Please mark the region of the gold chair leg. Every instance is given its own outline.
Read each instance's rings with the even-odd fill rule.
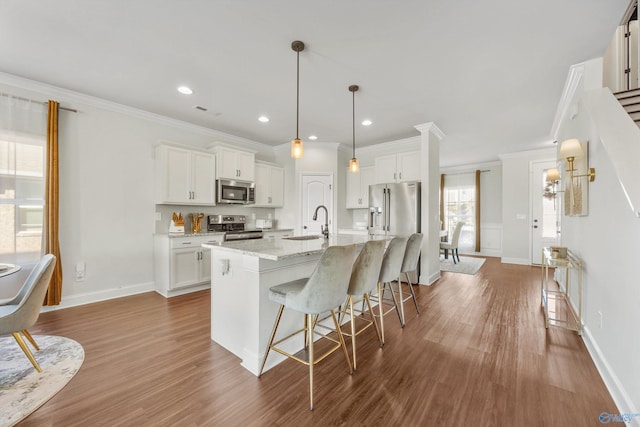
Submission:
[[[364,299],[368,307],[369,313],[371,317],[371,321],[373,322],[376,333],[380,342],[380,346],[381,348],[384,344],[382,336],[373,312],[370,300],[368,294],[364,294]],[[355,368],[355,349],[354,351],[354,370]]]
[[[380,316],[380,326],[382,339],[382,343],[384,346],[384,338],[385,340],[384,331],[384,311],[382,305],[382,297],[383,299],[382,289],[380,285],[380,283],[378,283],[378,304]]]
[[[353,297],[349,294],[348,299],[350,312],[351,334],[352,345],[353,365],[353,370],[357,370],[356,353],[356,338],[355,323],[354,314]]]
[[[14,332],[16,333],[12,333],[13,336],[23,351],[34,367],[40,374],[42,371],[39,365],[30,351],[21,336],[19,332]]]
[[[314,350],[313,331],[315,324],[312,318],[313,314],[306,314],[306,321],[309,326],[308,331],[309,338],[308,355],[310,383],[309,382],[310,390],[310,410],[313,410],[313,380],[314,358]],[[334,320],[335,322],[335,315]]]
[[[26,337],[35,349],[37,351],[41,350],[29,332],[26,329],[21,331],[24,336]]]
[[[402,289],[402,284],[400,276],[398,278],[398,290],[399,296],[400,310],[400,314],[401,326],[404,327],[405,325],[404,301],[404,299]],[[392,287],[392,284],[389,285]]]
[[[415,307],[418,314],[420,313],[419,311],[419,307],[418,305],[416,296],[411,282],[410,279],[408,272],[405,272],[411,295],[412,296]]]
[[[335,325],[340,344],[343,350],[343,352],[349,368],[349,374],[353,374],[353,369],[349,358],[348,353],[342,332],[339,324],[336,317],[334,310],[331,310],[331,314]]]
[[[273,329],[270,338],[262,363],[259,373],[258,378],[260,378],[264,368],[269,353],[272,347],[276,332],[278,326],[285,306],[281,305],[277,314]]]

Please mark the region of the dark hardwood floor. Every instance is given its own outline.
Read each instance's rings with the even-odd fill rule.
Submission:
[[[150,293],[41,314],[31,334],[63,335],[82,343],[87,354],[83,367],[64,389],[19,425],[24,426],[279,426],[326,425],[399,426],[598,426],[600,412],[618,412],[577,333],[559,329],[546,330],[540,305],[540,268],[503,264],[496,258],[489,258],[476,276],[445,273],[435,285],[415,287],[422,312],[417,316],[411,304],[406,305],[407,325],[403,330],[393,312],[385,318],[386,345],[380,349],[373,328],[358,338],[358,370],[350,377],[342,353],[336,352],[316,367],[315,410],[308,410],[308,369],[292,360],[282,363],[258,379],[240,366],[240,360],[209,339],[210,295],[207,290],[169,299]]]

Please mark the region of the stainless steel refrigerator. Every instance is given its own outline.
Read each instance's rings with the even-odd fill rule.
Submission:
[[[405,182],[403,183],[395,183],[371,185],[369,189],[369,234],[376,235],[382,234],[405,237],[421,231],[421,182]]]

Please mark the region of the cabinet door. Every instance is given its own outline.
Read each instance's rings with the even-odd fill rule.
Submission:
[[[170,290],[193,285],[199,283],[200,280],[199,275],[199,259],[200,248],[193,247],[187,248],[173,249],[171,255],[171,271]]]
[[[271,194],[270,196],[269,205],[273,207],[282,207],[284,204],[284,169],[279,167],[270,167],[270,174]]]
[[[211,282],[211,250],[206,248],[200,248],[200,256],[199,267],[200,271],[199,278],[201,282]]]
[[[418,181],[421,179],[420,168],[420,151],[415,151],[413,152],[399,153],[397,156],[398,182],[411,181]]]
[[[237,152],[236,155],[237,162],[236,163],[238,171],[238,179],[245,181],[255,181],[255,155],[251,153],[241,152]]]
[[[386,183],[391,183],[396,182],[397,178],[396,167],[396,161],[397,157],[394,153],[393,155],[381,156],[375,158],[375,184]]]
[[[346,208],[348,209],[361,208],[361,176],[362,170],[357,173],[351,173],[347,166],[346,185]]]
[[[158,190],[157,201],[160,203],[189,203],[191,195],[191,174],[190,170],[191,152],[187,150],[168,146],[163,146],[158,148],[156,160],[158,162],[156,179],[159,186]]]
[[[255,164],[255,206],[264,206],[268,205],[268,201],[270,196],[270,166],[261,164]]]
[[[237,160],[237,151],[231,150],[224,148],[219,148],[217,152],[217,160],[218,178],[239,179],[238,175]]]
[[[215,205],[215,156],[211,154],[195,152],[192,155],[192,198],[191,202],[210,205]]]
[[[360,191],[361,193],[360,198],[360,202],[358,206],[361,208],[369,208],[369,186],[375,184],[375,172],[374,167],[368,167],[364,167],[360,169]]]

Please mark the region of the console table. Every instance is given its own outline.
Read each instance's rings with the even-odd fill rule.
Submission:
[[[569,251],[566,258],[553,258],[551,248],[545,247],[542,251],[541,290],[541,301],[544,311],[546,329],[550,326],[559,327],[576,331],[580,336],[582,332],[582,261]],[[572,306],[569,296],[569,290],[571,286],[571,282],[570,278],[575,275],[577,276],[576,280],[578,304],[577,310]],[[554,279],[549,277],[549,268],[556,269],[556,273],[560,274],[564,273],[564,291]]]

